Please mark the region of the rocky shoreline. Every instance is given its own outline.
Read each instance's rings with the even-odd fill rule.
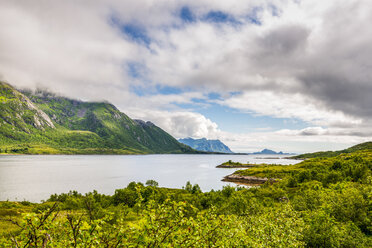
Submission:
[[[251,168],[256,167],[261,165],[255,164],[239,164],[241,165],[233,164],[222,164],[215,167],[218,168]]]
[[[253,176],[245,176],[237,174],[231,174],[227,176],[226,176],[221,180],[223,181],[230,182],[239,183],[247,185],[260,185],[269,181],[271,183],[277,182],[280,179],[268,178],[261,178]]]

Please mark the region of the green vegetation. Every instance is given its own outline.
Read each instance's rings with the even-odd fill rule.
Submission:
[[[104,102],[84,102],[61,97],[51,93],[42,91],[30,92],[26,91],[22,93],[5,83],[0,82],[0,154],[98,154],[134,154],[157,153],[197,153],[193,149],[180,143],[167,133],[152,123],[131,119],[111,104]]]
[[[372,242],[372,150],[364,150],[327,158],[308,159],[298,164],[288,166],[270,165],[239,171],[237,173],[255,176],[282,178],[279,182],[273,184],[267,183],[255,188],[225,187],[221,190],[202,193],[198,185],[187,184],[183,189],[159,188],[156,181],[148,180],[145,187],[142,183],[130,183],[126,188],[116,190],[114,195],[110,196],[100,194],[95,191],[84,195],[74,192],[52,196],[42,204],[4,202],[0,203],[0,243],[4,246],[33,247],[47,245],[55,247],[241,247],[369,247]]]
[[[248,168],[261,166],[265,166],[268,164],[253,164],[246,162],[248,163],[244,164],[239,162],[234,162],[231,160],[228,161],[223,163],[215,167],[218,168]]]

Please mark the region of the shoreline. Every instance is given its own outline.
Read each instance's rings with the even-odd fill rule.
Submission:
[[[263,178],[252,176],[244,176],[237,174],[231,174],[226,176],[220,181],[228,182],[239,183],[250,186],[258,186],[267,182],[270,182],[270,184],[274,183],[279,181],[281,179],[269,178]]]
[[[247,164],[235,165],[223,164],[219,164],[221,165],[217,165],[216,168],[231,168],[229,169],[234,168],[250,168],[262,166],[267,165],[265,164]]]

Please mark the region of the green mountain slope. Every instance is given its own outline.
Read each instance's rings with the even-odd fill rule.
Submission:
[[[42,132],[40,131],[48,131],[56,128],[54,124],[46,114],[35,106],[28,98],[7,84],[0,82],[0,145],[11,144],[26,140],[31,140],[32,135],[34,139],[38,139],[36,136]]]
[[[103,102],[85,102],[61,97],[51,93],[40,91],[34,93],[25,91],[21,93],[5,83],[0,83],[1,118],[3,122],[0,127],[0,132],[2,152],[39,153],[73,153],[194,153],[191,148],[180,143],[167,133],[150,122],[134,121],[111,104]]]
[[[343,150],[337,151],[328,151],[322,152],[308,153],[295,156],[294,156],[290,158],[301,159],[313,158],[322,157],[334,157],[343,153],[345,153],[347,154],[359,151],[368,150],[372,150],[372,142],[366,142],[351,147]]]

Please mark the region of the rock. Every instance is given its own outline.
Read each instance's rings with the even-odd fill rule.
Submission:
[[[259,185],[264,183],[268,181],[271,183],[277,182],[280,179],[266,178],[261,178],[253,176],[245,176],[237,174],[233,174],[226,176],[221,180],[223,181],[232,182],[236,182],[251,185]]]
[[[82,118],[86,115],[87,109],[83,108],[81,109],[79,109],[77,113],[77,116],[80,118]]]
[[[251,168],[261,166],[263,165],[255,164],[222,164],[215,167],[218,168]]]

